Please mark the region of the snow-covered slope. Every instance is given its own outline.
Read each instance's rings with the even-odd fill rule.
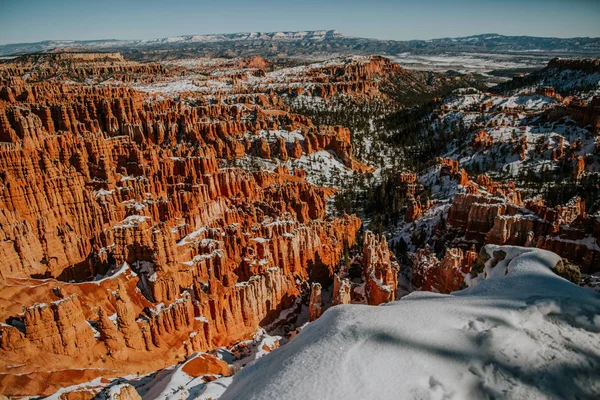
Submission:
[[[572,284],[554,274],[550,269],[561,259],[556,254],[538,249],[487,245],[486,252],[494,257],[487,261],[484,274],[471,281],[471,288],[448,295],[417,291],[399,301],[378,307],[348,305],[333,307],[315,322],[308,325],[292,342],[250,365],[238,373],[221,399],[347,399],[471,398],[598,398],[600,391],[600,298],[596,293]]]
[[[563,95],[576,95],[583,98],[589,98],[600,93],[600,62],[596,54],[593,58],[583,59],[555,58],[549,62],[547,67],[541,70],[520,77],[516,77],[512,80],[498,86],[494,89],[499,93],[510,93],[515,91],[521,91],[539,87],[549,86],[554,88],[557,92]]]

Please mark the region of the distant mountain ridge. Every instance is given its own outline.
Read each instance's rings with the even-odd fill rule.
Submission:
[[[153,39],[127,40],[114,39],[96,40],[52,40],[30,43],[23,43],[0,45],[0,55],[10,55],[75,48],[83,50],[94,50],[148,47],[173,44],[187,44],[255,40],[261,41],[282,40],[322,40],[343,37],[336,30],[314,30],[312,31],[289,31],[267,32],[251,32],[218,34],[186,35]]]
[[[564,38],[521,36],[508,36],[492,33],[454,38],[443,38],[427,40],[410,40],[406,41],[384,40],[344,36],[335,30],[314,30],[308,31],[253,32],[222,34],[188,35],[155,39],[131,40],[108,39],[104,40],[52,40],[33,43],[24,43],[0,45],[0,55],[5,56],[54,51],[136,51],[182,49],[211,54],[231,50],[246,54],[266,55],[272,53],[297,54],[301,53],[384,54],[392,55],[407,52],[423,54],[434,54],[442,52],[543,52],[587,54],[595,57],[600,56],[600,38],[579,37],[573,38]]]
[[[450,45],[458,45],[474,47],[481,47],[490,50],[515,51],[583,51],[587,50],[594,51],[600,51],[600,38],[581,37],[567,38],[523,36],[508,36],[492,33],[487,34],[475,35],[463,37],[434,39],[430,41],[415,41],[418,42],[429,42]]]

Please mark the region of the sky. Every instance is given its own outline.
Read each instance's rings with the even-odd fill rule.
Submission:
[[[568,37],[583,36],[600,37],[600,0],[351,0],[347,1],[305,0],[85,0],[0,0],[0,44],[31,42],[47,40],[134,39],[146,39],[195,34],[259,31],[265,32],[328,29],[335,29],[347,36],[402,40],[465,36],[486,33],[513,35]]]

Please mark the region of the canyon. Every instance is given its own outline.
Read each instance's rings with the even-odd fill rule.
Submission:
[[[345,248],[354,246],[362,222],[355,216],[327,217],[325,204],[337,189],[313,185],[306,180],[307,170],[287,168],[287,161],[325,153],[349,173],[363,173],[371,168],[354,159],[349,130],[339,126],[316,126],[309,119],[289,111],[275,90],[189,91],[185,100],[176,96],[158,96],[123,86],[76,83],[82,76],[91,81],[108,75],[123,82],[172,79],[174,73],[159,65],[137,65],[114,53],[25,58],[22,62],[2,66],[0,127],[2,184],[0,200],[2,317],[0,348],[2,353],[1,392],[10,395],[49,395],[60,388],[102,377],[144,374],[179,362],[192,354],[234,344],[255,334],[263,325],[288,323],[281,312],[297,309],[311,282],[332,283]],[[381,60],[361,62],[348,72],[359,82],[345,85],[321,83],[319,93],[364,93],[377,87],[368,83],[372,69],[379,73]],[[378,280],[383,272],[392,283],[398,267],[390,264],[389,250],[383,239],[365,267]],[[271,170],[235,167],[234,161],[255,158],[275,161],[278,165]],[[219,81],[238,79],[240,65],[225,65]],[[260,75],[261,59],[241,60],[249,74]],[[376,303],[396,299],[393,289],[388,295],[371,295]],[[41,359],[40,351],[53,356]]]
[[[218,396],[247,365],[294,340],[295,336],[355,304],[376,306],[395,301],[411,292],[429,291],[441,296],[478,285],[503,261],[512,246],[553,251],[551,270],[578,285],[600,271],[600,216],[594,190],[600,168],[598,61],[552,61],[545,70],[488,92],[476,76],[408,70],[385,57],[352,55],[286,67],[256,55],[244,58],[177,58],[159,62],[135,61],[117,52],[75,53],[59,52],[26,55],[0,63],[0,393],[10,396],[54,396],[58,398],[164,398],[172,388],[182,399],[199,393]],[[388,119],[419,107],[429,111],[411,126],[411,135],[448,145],[409,164],[418,145],[391,145],[394,129],[384,129]],[[567,201],[548,201],[548,186],[541,196],[523,182],[531,174],[543,175],[547,164],[578,188]],[[354,203],[366,202],[382,191],[397,214],[384,225],[374,223],[384,210],[370,212],[365,204],[345,210],[337,202],[347,193]],[[365,135],[349,115],[341,124],[331,122],[339,111],[360,110],[368,114]],[[268,35],[259,40],[327,41],[335,35],[326,31],[290,38]],[[548,87],[564,73],[585,77],[583,87]],[[392,190],[380,189],[387,178]],[[525,88],[535,80],[537,89]]]

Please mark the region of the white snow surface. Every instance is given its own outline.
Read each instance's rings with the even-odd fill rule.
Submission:
[[[213,382],[207,383],[203,381],[203,376],[195,377],[190,376],[182,370],[185,363],[159,371],[151,380],[139,386],[136,389],[144,399],[166,400],[183,399],[216,399],[223,392],[226,385],[231,378],[225,377],[221,377]],[[188,361],[202,354],[199,353],[192,356]]]
[[[345,305],[330,308],[316,321],[310,324],[290,343],[249,365],[237,374],[221,399],[372,399],[514,398],[525,399],[560,398],[600,398],[600,296],[592,291],[575,285],[555,275],[550,269],[561,259],[555,254],[541,249],[487,245],[486,250],[490,255],[499,250],[506,252],[506,257],[493,268],[491,260],[486,264],[486,273],[470,281],[470,288],[447,295],[424,292],[416,292],[398,301],[381,306]]]

